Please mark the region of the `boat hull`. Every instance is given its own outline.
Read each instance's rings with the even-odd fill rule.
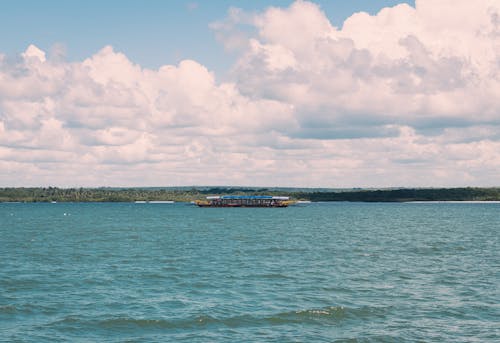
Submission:
[[[197,203],[196,205],[200,207],[220,207],[218,208],[226,207],[233,208],[238,207],[249,208],[254,207],[259,208],[280,207],[287,207],[290,205],[288,204],[284,204],[264,205],[259,205],[239,204],[203,204]]]

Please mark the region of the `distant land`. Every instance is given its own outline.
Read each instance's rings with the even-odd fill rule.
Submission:
[[[297,200],[306,200],[314,202],[323,201],[372,202],[444,201],[500,201],[500,187],[488,188],[409,188],[367,189],[356,188],[344,189],[318,188],[228,187],[230,186],[214,187],[195,186],[197,187],[157,187],[135,188],[69,188],[47,187],[21,188],[0,188],[0,202],[123,202],[146,201],[165,201],[188,202],[204,198],[209,195],[221,195],[225,194],[242,195],[285,195]]]

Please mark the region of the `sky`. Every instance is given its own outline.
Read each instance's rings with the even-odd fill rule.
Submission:
[[[500,186],[500,0],[332,1],[199,1],[3,1],[0,16],[0,187],[41,186],[79,187],[227,185],[244,186],[325,187],[425,187]]]
[[[146,1],[132,0],[110,0],[106,1],[92,0],[83,1],[71,0],[61,1],[18,0],[14,1],[4,0],[0,13],[0,39],[3,54],[14,55],[23,52],[30,44],[34,44],[41,49],[48,52],[56,46],[63,48],[67,59],[71,61],[83,60],[108,45],[125,54],[129,59],[145,68],[157,68],[166,64],[176,64],[185,59],[194,59],[212,70],[224,73],[236,59],[236,55],[227,53],[210,28],[210,24],[224,19],[231,8],[238,8],[248,12],[259,13],[272,6],[288,7],[292,1],[275,1],[263,0],[241,1],[220,0],[203,2],[172,0],[150,0]],[[335,26],[341,26],[344,20],[355,12],[364,11],[372,14],[387,6],[397,5],[399,0],[324,0],[317,3]]]

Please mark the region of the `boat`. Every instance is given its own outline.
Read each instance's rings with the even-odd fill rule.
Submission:
[[[199,200],[195,201],[195,204],[200,207],[286,207],[294,203],[286,196],[257,195],[250,196],[244,195],[222,195],[220,196],[207,196],[205,200]]]

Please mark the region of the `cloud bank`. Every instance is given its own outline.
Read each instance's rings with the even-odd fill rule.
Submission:
[[[198,62],[190,60],[152,70],[133,63],[123,54],[108,46],[82,62],[68,62],[31,45],[18,57],[0,55],[0,186],[45,185],[71,186],[170,185],[258,185],[346,187],[357,186],[488,186],[500,183],[500,0],[459,1],[416,0],[416,8],[403,4],[382,10],[375,16],[357,12],[346,20],[341,28],[334,27],[318,5],[298,0],[287,8],[271,8],[255,15],[231,8],[227,18],[212,25],[215,35],[228,47],[240,55],[228,81],[220,82],[214,74]]]

